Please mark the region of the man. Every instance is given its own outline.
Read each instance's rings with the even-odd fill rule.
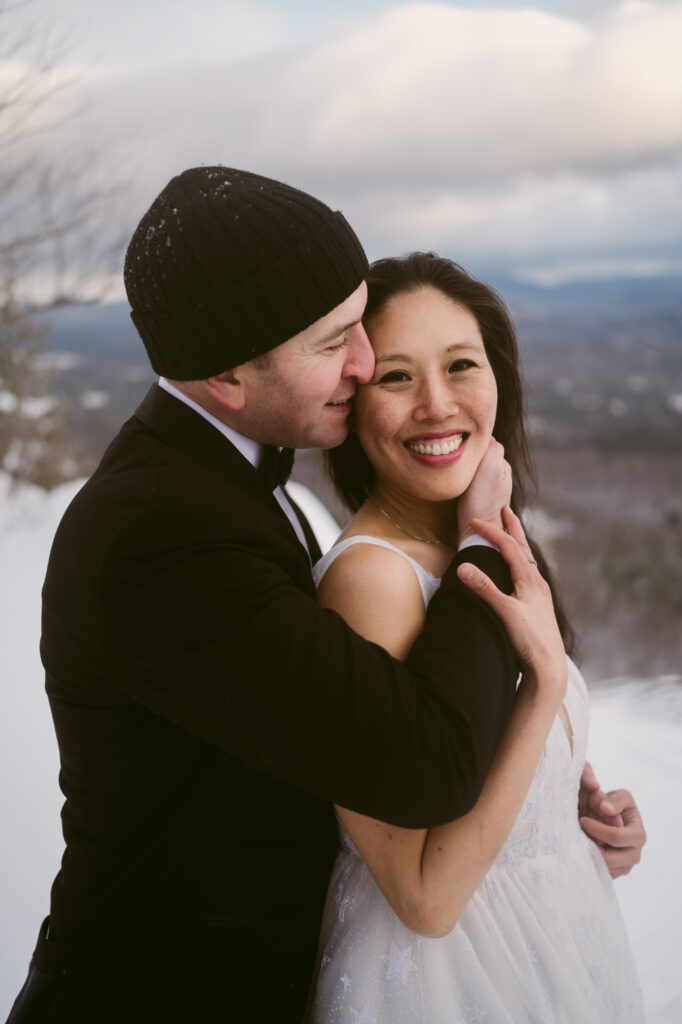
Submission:
[[[171,181],[141,220],[127,252],[125,278],[134,321],[160,379],[106,452],[99,468],[68,509],[55,538],[45,584],[41,650],[60,749],[66,850],[25,989],[15,1005],[16,1021],[299,1021],[304,1010],[326,885],[337,843],[331,801],[404,826],[430,826],[466,813],[478,796],[512,705],[518,666],[500,621],[455,575],[465,557],[502,585],[506,569],[497,551],[475,544],[458,557],[429,608],[426,626],[404,665],[357,636],[338,617],[317,607],[310,571],[309,530],[278,484],[283,447],[333,446],[344,440],[353,389],[370,378],[374,362],[362,325],[367,264],[363,250],[345,219],[308,195],[266,178],[220,166],[188,170]],[[507,486],[493,457],[461,503],[461,516],[498,514]]]

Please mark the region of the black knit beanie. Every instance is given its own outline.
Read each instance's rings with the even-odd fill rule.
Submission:
[[[368,263],[359,241],[343,215],[303,192],[269,178],[219,165],[188,169],[169,182],[140,221],[127,250],[124,277],[133,320],[144,343],[154,371],[173,380],[197,380],[213,376],[271,350],[315,322],[349,297],[367,275]]]

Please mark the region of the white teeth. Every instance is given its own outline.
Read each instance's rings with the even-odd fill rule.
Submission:
[[[456,450],[460,447],[464,440],[463,435],[459,434],[448,439],[434,442],[434,443],[427,442],[407,443],[409,448],[419,454],[426,455],[446,455]]]

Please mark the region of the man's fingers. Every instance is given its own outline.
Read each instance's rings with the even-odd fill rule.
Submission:
[[[617,871],[619,875],[627,874],[635,864],[639,863],[641,856],[639,849],[631,848],[621,849],[608,847],[601,850],[602,854],[612,876],[617,877],[613,871]]]
[[[597,788],[592,789],[582,786],[579,792],[579,796],[583,804],[588,808],[591,815],[601,816],[602,812],[601,805],[606,798],[606,794],[597,784]]]
[[[589,790],[599,790],[600,786],[590,762],[586,761],[584,765],[581,777],[581,786],[583,786]]]
[[[591,766],[586,763],[581,779],[581,786],[579,798],[579,820],[585,834],[597,844],[613,879],[629,874],[641,858],[642,848],[646,841],[646,834],[638,808],[630,792],[626,790],[617,790],[604,794],[598,787],[594,788],[595,778]],[[583,814],[586,804],[589,808],[588,815]]]
[[[631,866],[623,868],[609,868],[609,872],[612,878],[617,878],[629,874],[631,870]]]
[[[584,832],[599,843],[618,848],[628,848],[638,845],[636,841],[638,837],[635,832],[626,826],[612,825],[590,817],[583,817],[579,819]]]
[[[642,846],[646,843],[647,839],[646,833],[639,810],[630,792],[626,790],[617,790],[608,793],[602,807],[614,809],[614,818],[618,819],[627,830],[633,845]]]
[[[579,794],[579,809],[581,814],[587,814],[600,819],[610,825],[621,826],[626,823],[622,813],[626,807],[634,806],[634,802],[631,796],[627,791],[621,790],[606,794],[600,787],[598,781],[590,764],[586,761],[581,778],[581,782]]]
[[[623,790],[611,791],[605,795],[605,799],[613,809],[606,813],[622,814],[635,812],[638,816],[637,808],[634,799],[629,791]]]
[[[601,791],[600,786],[590,763],[586,761],[582,770],[578,799],[579,816],[596,814],[600,801],[606,797],[606,794]]]
[[[609,845],[615,845],[614,841],[619,838],[619,832],[616,826],[609,825],[598,819],[587,816],[579,819],[581,827],[586,834],[599,843]]]

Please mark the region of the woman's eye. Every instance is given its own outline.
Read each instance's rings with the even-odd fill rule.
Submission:
[[[392,370],[384,374],[377,382],[382,384],[393,383],[408,381],[410,379],[408,374],[404,371],[400,370]]]
[[[463,358],[454,361],[449,368],[449,372],[460,372],[476,366],[477,364],[470,359]]]

